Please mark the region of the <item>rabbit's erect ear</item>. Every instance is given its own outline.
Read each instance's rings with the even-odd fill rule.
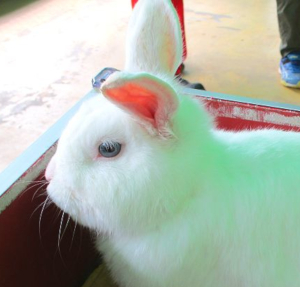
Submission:
[[[101,89],[104,96],[109,100],[124,110],[140,120],[145,124],[149,124],[160,133],[165,133],[167,129],[170,125],[170,121],[172,116],[176,110],[178,105],[178,100],[175,92],[169,84],[151,75],[145,73],[137,74],[131,74],[120,72],[112,75],[103,85]]]
[[[182,33],[178,16],[170,0],[139,0],[133,11],[129,27],[127,39],[126,60],[125,70],[131,72],[148,72],[154,74],[168,74],[173,76],[179,66],[182,62],[182,55],[183,51],[182,42]]]

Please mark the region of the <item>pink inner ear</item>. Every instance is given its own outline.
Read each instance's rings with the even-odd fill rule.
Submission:
[[[115,87],[109,88],[105,90],[105,95],[117,104],[118,104],[124,107],[134,114],[145,119],[155,125],[155,117],[158,107],[157,96],[151,91],[133,83],[124,83],[126,84]]]

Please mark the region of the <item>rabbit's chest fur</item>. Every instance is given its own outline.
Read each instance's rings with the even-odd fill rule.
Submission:
[[[246,286],[298,286],[300,279],[299,275],[300,259],[299,253],[300,245],[299,223],[293,217],[299,218],[299,211],[292,210],[290,214],[286,209],[283,215],[281,208],[272,209],[276,203],[270,204],[266,211],[257,211],[264,207],[259,205],[255,208],[236,202],[231,206],[220,203],[214,204],[216,209],[211,215],[209,213],[213,200],[206,199],[199,207],[203,210],[184,223],[179,220],[178,225],[169,226],[160,230],[155,234],[130,238],[111,238],[101,247],[115,277],[123,283],[119,286],[174,286],[235,287]]]
[[[199,191],[171,222],[159,225],[157,229],[143,235],[127,236],[113,236],[98,246],[105,255],[114,275],[126,286],[157,286],[174,287],[178,286],[227,287],[279,286],[283,287],[300,286],[300,182],[299,177],[300,153],[293,152],[300,141],[300,135],[283,133],[276,131],[264,131],[264,142],[258,142],[262,132],[241,134],[240,137],[222,132],[216,132],[215,138],[229,146],[218,161],[219,165],[211,174],[206,184],[201,185]],[[286,139],[286,146],[284,150],[274,142],[273,133]],[[226,161],[229,155],[230,161]]]

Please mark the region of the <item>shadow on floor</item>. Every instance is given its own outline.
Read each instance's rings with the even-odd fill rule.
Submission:
[[[2,0],[2,1],[0,0],[0,17],[10,13],[25,6],[34,2],[40,1],[38,0]]]

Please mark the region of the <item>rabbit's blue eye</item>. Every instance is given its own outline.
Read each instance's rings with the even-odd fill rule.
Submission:
[[[117,156],[120,153],[121,149],[121,144],[117,142],[105,142],[101,144],[100,143],[99,149],[99,153],[104,157],[109,158]]]

